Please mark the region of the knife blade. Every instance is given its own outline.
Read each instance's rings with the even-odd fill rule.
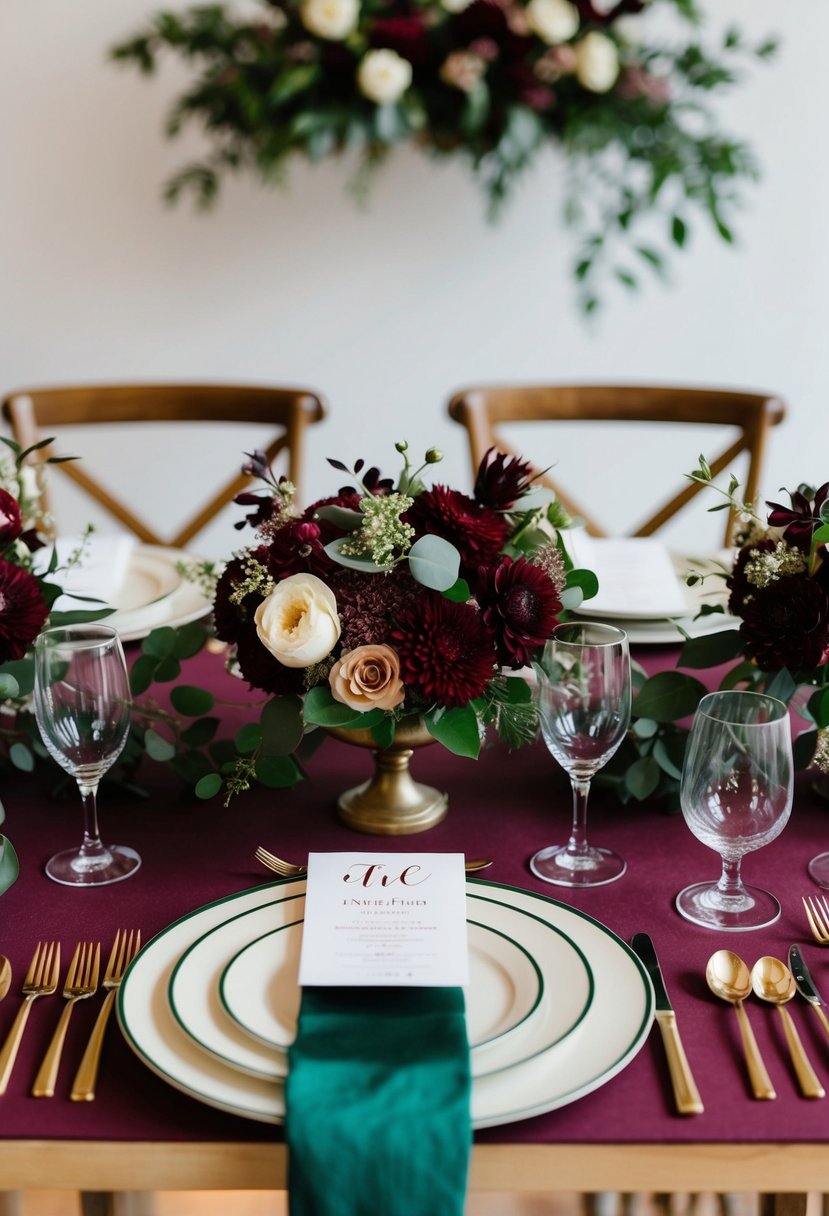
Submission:
[[[704,1107],[681,1041],[674,1011],[667,993],[654,945],[647,933],[637,933],[632,937],[631,946],[643,963],[653,984],[656,1000],[655,1017],[663,1039],[677,1109],[680,1114],[703,1113]]]
[[[829,1035],[829,1019],[824,1011],[825,1003],[821,997],[798,946],[794,943],[789,950],[789,964],[799,992],[809,1004],[813,1007],[821,1022],[828,1037]]]

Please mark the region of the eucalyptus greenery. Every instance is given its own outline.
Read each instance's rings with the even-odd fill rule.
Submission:
[[[566,218],[579,234],[573,269],[581,306],[588,314],[600,306],[600,283],[609,279],[635,290],[644,275],[664,276],[667,251],[685,249],[700,219],[730,245],[743,186],[759,176],[755,157],[745,142],[723,132],[712,100],[739,83],[744,65],[774,56],[774,39],[750,40],[735,28],[716,39],[704,38],[702,7],[694,0],[623,0],[600,11],[587,0],[553,0],[555,20],[551,27],[536,0],[333,0],[323,21],[313,0],[257,0],[262,12],[244,16],[219,3],[157,13],[140,31],[111,49],[114,59],[150,75],[167,53],[182,59],[193,80],[171,106],[165,133],[176,137],[191,121],[203,126],[208,144],[204,157],[181,168],[165,186],[168,202],[188,194],[201,209],[214,204],[224,177],[250,171],[266,183],[284,184],[291,155],[299,152],[313,162],[344,152],[357,167],[352,185],[363,198],[371,175],[397,144],[412,143],[433,158],[463,157],[484,190],[490,216],[494,218],[545,148],[556,147],[569,169]],[[671,37],[652,33],[656,9],[669,10],[678,33]]]

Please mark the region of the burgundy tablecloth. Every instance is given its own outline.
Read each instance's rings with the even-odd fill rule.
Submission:
[[[14,967],[14,987],[0,1007],[0,1037],[8,1030],[19,1003],[19,985],[38,938],[59,937],[67,961],[78,938],[101,938],[106,951],[118,926],[139,926],[147,938],[183,914],[205,903],[269,879],[252,857],[258,842],[291,859],[303,859],[308,851],[368,847],[455,850],[496,859],[487,878],[553,896],[596,917],[628,941],[635,931],[648,930],[657,945],[687,1051],[705,1103],[705,1114],[685,1119],[674,1115],[666,1063],[657,1031],[625,1071],[596,1092],[556,1112],[478,1134],[483,1142],[811,1141],[829,1139],[829,1103],[806,1102],[797,1092],[776,1011],[753,1000],[748,1011],[779,1096],[774,1104],[753,1101],[747,1088],[735,1014],[709,994],[703,979],[706,960],[715,949],[729,946],[751,963],[763,953],[784,957],[792,940],[802,943],[814,974],[829,996],[829,954],[809,942],[801,912],[800,894],[814,889],[805,871],[810,856],[829,847],[829,804],[814,796],[807,780],[799,781],[791,822],[777,842],[745,860],[745,879],[771,889],[782,900],[783,916],[770,930],[726,935],[689,926],[674,910],[673,899],[681,885],[718,874],[718,858],[691,837],[681,817],[665,815],[656,804],[623,806],[597,791],[589,811],[590,838],[621,851],[630,866],[624,878],[608,887],[572,894],[534,879],[526,862],[537,848],[565,837],[569,824],[569,788],[547,751],[538,745],[513,754],[493,747],[477,763],[454,758],[437,745],[422,749],[413,760],[414,775],[450,791],[450,813],[442,824],[421,836],[397,839],[356,836],[336,820],[336,795],[369,775],[370,755],[362,750],[327,739],[309,764],[309,779],[290,792],[256,792],[236,798],[226,810],[219,799],[200,803],[182,791],[167,768],[146,762],[141,775],[151,796],[144,801],[107,789],[99,805],[105,838],[137,847],[144,863],[135,878],[99,891],[59,888],[43,876],[43,864],[53,851],[76,842],[82,825],[78,799],[54,802],[42,778],[8,778],[2,791],[7,831],[20,856],[21,877],[0,900],[0,947]],[[96,1012],[97,1000],[78,1005],[72,1018],[55,1099],[35,1100],[28,1093],[38,1062],[60,1010],[59,997],[36,1001],[8,1092],[0,1101],[0,1137],[136,1140],[265,1140],[282,1135],[278,1129],[219,1112],[169,1087],[135,1058],[112,1023],[95,1103],[69,1103],[68,1090]],[[829,1043],[812,1012],[799,998],[793,1014],[818,1071],[829,1089]],[[219,682],[220,660],[201,655],[186,673],[190,682]],[[227,708],[223,713],[241,723],[245,714]]]

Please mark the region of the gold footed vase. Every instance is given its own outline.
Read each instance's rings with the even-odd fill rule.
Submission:
[[[414,781],[408,768],[414,749],[435,742],[420,718],[411,718],[398,723],[394,743],[389,748],[378,748],[369,730],[328,728],[326,732],[341,741],[373,750],[374,773],[370,780],[343,793],[338,800],[339,818],[355,831],[378,835],[400,835],[413,834],[430,829],[444,818],[448,809],[448,794]]]

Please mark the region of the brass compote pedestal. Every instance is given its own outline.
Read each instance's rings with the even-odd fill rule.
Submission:
[[[431,829],[444,818],[448,809],[448,795],[434,788],[414,781],[409,770],[409,763],[414,749],[434,742],[421,718],[410,718],[398,722],[394,742],[388,748],[379,748],[368,729],[327,728],[329,734],[341,741],[373,750],[375,771],[370,780],[343,793],[338,800],[339,817],[353,830],[374,835],[400,835],[413,834]]]

